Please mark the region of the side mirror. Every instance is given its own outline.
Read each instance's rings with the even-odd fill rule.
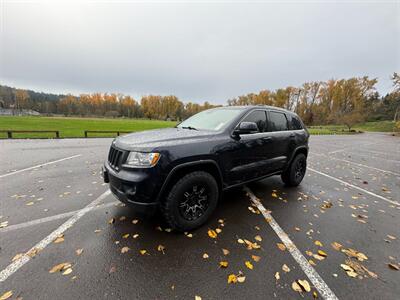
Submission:
[[[254,122],[241,122],[238,127],[234,130],[234,134],[237,135],[244,134],[248,134],[260,132],[259,131],[257,124]]]

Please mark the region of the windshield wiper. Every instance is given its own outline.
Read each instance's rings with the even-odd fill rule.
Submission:
[[[182,126],[181,128],[185,129],[194,130],[199,130],[191,126]]]

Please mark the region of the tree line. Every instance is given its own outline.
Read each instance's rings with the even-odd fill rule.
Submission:
[[[397,120],[400,116],[400,74],[394,73],[391,78],[393,83],[393,90],[382,98],[376,90],[377,79],[370,79],[368,76],[334,80],[306,82],[299,87],[293,87],[291,86],[273,91],[267,90],[263,90],[258,93],[252,93],[240,96],[236,98],[228,100],[228,105],[269,105],[281,107],[294,111],[300,116],[306,125],[342,124],[347,126],[350,130],[353,125],[365,121],[390,120]]]
[[[392,91],[381,97],[376,90],[377,79],[365,76],[346,79],[334,79],[326,81],[319,81],[307,82],[298,87],[291,86],[274,90],[263,90],[257,93],[251,93],[228,100],[228,105],[270,105],[285,108],[296,112],[307,125],[344,124],[350,129],[354,124],[368,120],[388,120],[400,118],[400,74],[394,73],[391,77],[393,84]],[[99,93],[75,95],[61,95],[38,93],[33,91],[0,86],[0,107],[16,109],[32,109],[46,115],[87,116],[118,117],[181,120],[205,109],[216,107],[206,101],[202,104],[190,102],[184,103],[175,96],[148,95],[141,97],[140,102],[128,95],[118,94],[105,94]]]

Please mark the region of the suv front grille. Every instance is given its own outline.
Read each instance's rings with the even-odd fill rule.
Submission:
[[[113,147],[111,147],[109,152],[108,159],[109,165],[114,169],[118,170],[121,162],[121,157],[122,159],[123,155],[124,152]]]

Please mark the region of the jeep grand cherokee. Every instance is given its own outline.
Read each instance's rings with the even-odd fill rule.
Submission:
[[[298,186],[305,175],[309,133],[298,116],[292,112],[279,108],[267,106],[230,106],[206,110],[192,116],[175,127],[134,133],[116,138],[112,143],[107,160],[104,165],[103,171],[104,181],[108,183],[113,194],[121,201],[140,210],[151,210],[160,209],[167,223],[174,229],[181,231],[191,230],[205,223],[215,209],[222,192],[228,189],[270,176],[279,174],[286,186]]]

